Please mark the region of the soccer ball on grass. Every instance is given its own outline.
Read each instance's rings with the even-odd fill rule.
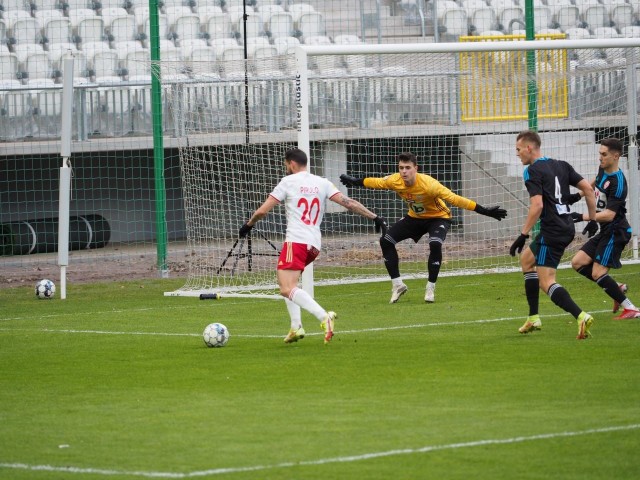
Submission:
[[[226,326],[220,323],[213,323],[206,326],[203,333],[203,337],[205,344],[209,347],[221,347],[225,346],[229,339],[229,332]]]
[[[43,279],[38,282],[35,287],[35,293],[38,299],[49,299],[53,297],[56,289],[55,284],[51,281],[47,279]]]

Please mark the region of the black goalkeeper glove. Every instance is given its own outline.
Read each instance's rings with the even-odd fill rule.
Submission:
[[[590,238],[594,236],[598,231],[599,227],[598,222],[594,220],[590,220],[585,227],[582,232],[583,235],[587,234],[587,238]]]
[[[381,236],[385,236],[388,229],[388,225],[384,218],[380,216],[376,216],[373,220],[375,224],[375,232],[377,233],[381,233]]]
[[[578,223],[584,221],[583,218],[583,214],[578,212],[571,212],[571,216],[573,220],[574,223]]]
[[[360,178],[356,178],[345,174],[341,174],[339,178],[342,184],[348,187],[352,187],[356,186],[363,187],[364,183],[363,184],[364,179]]]
[[[510,248],[510,255],[515,257],[516,253],[521,253],[529,236],[521,233],[518,238],[514,241]]]
[[[564,203],[568,205],[572,205],[575,203],[576,203],[581,200],[582,196],[578,193],[574,193],[569,195]]]
[[[499,207],[500,206],[495,206],[486,208],[478,204],[476,204],[474,211],[482,215],[488,216],[500,221],[505,218],[506,218],[507,214],[506,210]]]
[[[239,229],[239,233],[238,234],[240,238],[243,238],[247,236],[253,228],[255,226],[251,225],[248,225],[248,223],[246,223],[242,225],[243,226]]]

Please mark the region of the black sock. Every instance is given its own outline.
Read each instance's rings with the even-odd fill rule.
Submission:
[[[618,284],[609,274],[605,274],[596,280],[596,282],[612,299],[621,304],[627,299],[626,295],[621,291]]]
[[[441,267],[442,259],[442,246],[440,242],[429,242],[430,251],[427,263],[428,271],[428,282],[436,283],[439,273]]]
[[[582,311],[572,299],[568,292],[564,287],[557,283],[554,283],[549,289],[547,293],[551,300],[555,304],[567,312],[571,314],[577,319],[579,315]]]
[[[582,275],[588,279],[592,281],[595,281],[592,276],[592,268],[593,264],[591,264],[583,266],[576,270],[578,273]]]
[[[389,237],[385,236],[380,239],[380,244],[382,251],[385,266],[389,274],[392,279],[400,277],[399,264],[399,257],[395,245],[395,241]]]
[[[539,281],[537,272],[533,271],[533,272],[524,272],[525,286],[525,291],[529,307],[529,316],[536,315],[538,314],[539,302]]]

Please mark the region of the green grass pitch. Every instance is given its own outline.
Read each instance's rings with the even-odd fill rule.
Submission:
[[[389,305],[389,282],[316,288],[316,297],[325,308],[339,312],[333,343],[324,346],[318,321],[303,313],[307,338],[290,346],[281,342],[288,329],[288,316],[282,301],[226,298],[214,302],[162,296],[183,284],[177,279],[68,286],[68,299],[37,300],[30,285],[0,290],[0,480],[179,478],[279,479],[640,479],[640,320],[614,321],[609,298],[595,285],[570,270],[560,270],[558,278],[582,307],[594,314],[593,339],[578,342],[576,322],[541,295],[542,331],[526,335],[517,334],[527,312],[521,273],[440,278],[434,304],[423,303],[425,280],[408,280],[409,291],[396,305]],[[225,348],[207,349],[200,336],[205,326],[215,320],[228,326],[232,337]],[[629,296],[640,306],[640,265],[626,265],[613,276],[629,285]]]

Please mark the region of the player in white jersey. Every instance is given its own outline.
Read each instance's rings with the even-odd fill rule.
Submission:
[[[291,328],[285,339],[285,343],[292,343],[304,338],[305,334],[301,321],[301,307],[317,317],[325,334],[323,343],[328,344],[333,336],[336,313],[324,309],[306,292],[297,286],[302,272],[318,256],[321,245],[320,225],[324,215],[327,198],[353,212],[373,220],[377,231],[382,229],[382,236],[386,233],[387,225],[384,219],[369,210],[360,203],[344,195],[328,180],[307,172],[307,154],[299,149],[290,149],[285,154],[285,164],[287,176],[282,179],[265,201],[239,230],[239,237],[244,237],[249,234],[254,225],[276,206],[283,203],[285,207],[287,223],[285,242],[278,261],[277,276],[280,293],[284,298],[291,319]]]

